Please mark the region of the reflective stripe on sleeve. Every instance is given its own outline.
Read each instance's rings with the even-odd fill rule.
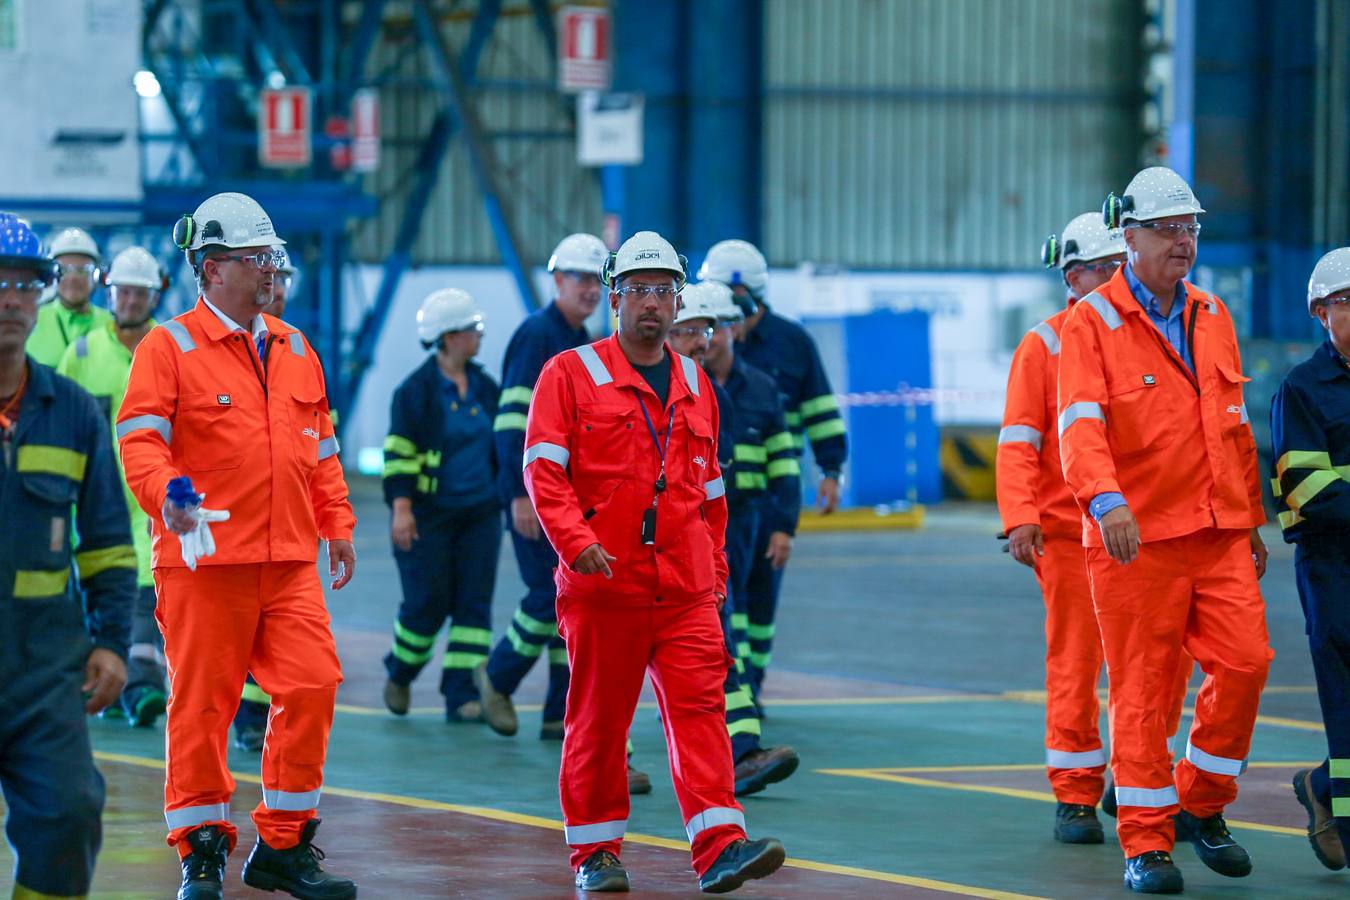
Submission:
[[[1153,789],[1116,786],[1115,791],[1118,806],[1127,806],[1149,808],[1164,808],[1178,803],[1178,796],[1174,786]]]
[[[524,452],[522,470],[527,467],[536,459],[543,459],[551,461],[563,468],[567,467],[570,457],[570,452],[565,448],[559,445],[547,442],[539,442],[528,447]]]
[[[686,823],[686,832],[691,844],[699,833],[714,827],[725,825],[738,825],[743,831],[745,826],[744,816],[741,810],[725,807],[711,807],[696,815]]]
[[[572,846],[577,846],[619,839],[623,837],[629,820],[625,819],[585,825],[570,825],[564,824],[564,834],[566,843]]]
[[[83,453],[63,447],[34,444],[28,444],[18,447],[15,466],[18,473],[42,473],[62,476],[77,482],[83,481],[88,457]]]
[[[596,351],[592,345],[587,344],[573,349],[582,361],[590,376],[597,387],[613,382],[613,378]]]
[[[165,820],[169,829],[174,830],[194,827],[209,822],[229,820],[229,809],[228,804],[222,803],[179,808],[165,811]]]
[[[1027,443],[1031,445],[1038,451],[1042,448],[1043,435],[1038,429],[1025,425],[1013,425],[1002,428],[999,433],[998,444],[1015,443]]]
[[[289,335],[289,344],[291,352],[295,355],[303,358],[306,354],[305,345],[302,335],[298,332],[294,332]]]
[[[1100,404],[1093,402],[1076,402],[1068,406],[1060,415],[1058,421],[1058,430],[1061,437],[1072,424],[1081,419],[1095,419],[1104,422],[1105,418]]]
[[[769,479],[800,475],[800,466],[798,462],[795,458],[788,458],[784,459],[777,459],[769,461],[767,468],[767,475]]]
[[[384,450],[406,458],[416,458],[418,454],[416,445],[409,439],[395,434],[391,434],[386,437],[383,446]]]
[[[266,807],[273,810],[302,812],[317,808],[320,799],[321,789],[301,792],[292,792],[276,790],[263,789],[263,802]]]
[[[321,440],[318,445],[318,460],[321,461],[329,457],[336,455],[340,450],[340,446],[336,436],[331,436]]]
[[[1242,774],[1246,770],[1247,765],[1245,760],[1226,758],[1210,754],[1195,746],[1188,740],[1185,754],[1185,758],[1198,769],[1212,774],[1236,777]]]
[[[680,355],[680,359],[685,379],[691,394],[696,397],[699,396],[698,365],[689,357]]]
[[[706,495],[706,499],[710,501],[724,496],[725,492],[725,484],[723,478],[719,477],[711,481],[705,483],[704,488]]]
[[[1117,330],[1123,323],[1119,313],[1107,299],[1097,292],[1093,292],[1084,297],[1081,301],[1095,310],[1110,330]]]
[[[166,329],[174,339],[180,351],[186,353],[193,351],[196,345],[186,327],[183,323],[175,319],[171,319],[160,326]]]
[[[1290,509],[1297,512],[1330,484],[1340,480],[1340,476],[1334,471],[1317,470],[1310,474],[1288,493],[1285,500]]]
[[[65,592],[69,581],[70,569],[66,567],[56,571],[30,570],[16,570],[12,596],[16,598],[42,598],[60,595]]]
[[[1051,326],[1046,322],[1042,322],[1030,329],[1030,333],[1033,333],[1040,337],[1046,346],[1048,353],[1053,356],[1058,354],[1060,349],[1060,342],[1058,337]]]
[[[1248,410],[1245,402],[1241,405],[1240,414],[1240,424],[1248,424],[1250,420]]]
[[[133,546],[129,545],[116,545],[105,548],[76,552],[75,559],[82,580],[92,578],[106,570],[116,568],[137,569],[137,560]]]
[[[500,395],[499,400],[499,406],[504,406],[510,404],[528,405],[532,398],[532,388],[524,386],[515,386],[503,390]]]
[[[815,423],[806,427],[806,436],[814,443],[832,437],[844,434],[846,429],[842,419],[836,417]]]
[[[500,413],[494,418],[493,427],[494,432],[513,430],[525,431],[527,426],[527,417],[524,413],[507,412],[505,413]]]
[[[75,341],[75,352],[77,357],[84,358],[88,356],[88,344],[87,335],[83,335]]]
[[[155,415],[142,415],[130,418],[118,423],[116,430],[116,439],[121,440],[133,432],[140,430],[153,430],[159,433],[167,445],[171,443],[172,433],[172,424],[168,419]]]
[[[1104,750],[1100,748],[1094,750],[1077,752],[1071,752],[1052,749],[1046,747],[1046,765],[1050,768],[1065,769],[1088,768],[1104,766],[1108,763]]]
[[[799,408],[800,412],[803,419],[812,417],[827,412],[839,410],[837,398],[832,394],[826,394],[804,401]]]

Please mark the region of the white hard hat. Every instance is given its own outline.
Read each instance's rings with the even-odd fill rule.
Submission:
[[[105,282],[111,286],[135,286],[162,291],[164,285],[164,274],[156,259],[144,247],[132,246],[121,251],[113,260]]]
[[[1316,303],[1335,293],[1350,288],[1350,246],[1333,250],[1323,256],[1316,265],[1309,280],[1308,291],[1308,313],[1313,314]]]
[[[672,245],[657,233],[650,231],[639,231],[622,244],[618,250],[607,258],[601,273],[602,281],[612,288],[617,288],[618,281],[626,275],[639,271],[665,271],[671,273],[681,287],[687,280],[687,261],[684,256],[677,254]]]
[[[716,324],[718,316],[712,293],[708,289],[712,286],[708,283],[698,283],[685,286],[681,294],[683,305],[674,319],[672,324],[678,324],[697,319],[707,319]]]
[[[416,317],[419,340],[426,346],[433,345],[442,334],[469,330],[483,331],[483,316],[474,298],[466,291],[453,287],[432,292],[422,303]]]
[[[574,233],[564,238],[555,248],[548,262],[547,270],[551,273],[557,271],[599,275],[608,255],[608,249],[600,238],[586,233]]]
[[[768,267],[763,254],[752,244],[746,241],[733,239],[719,242],[710,248],[697,275],[700,279],[720,282],[730,287],[742,284],[757,298],[762,297],[768,285]]]
[[[265,246],[278,247],[287,243],[277,236],[270,217],[254,199],[242,193],[226,192],[214,195],[203,202],[191,216],[184,215],[175,225],[173,232],[174,243],[181,249],[189,253],[211,245],[219,245],[230,248]]]
[[[1126,248],[1122,230],[1118,228],[1110,229],[1103,223],[1101,214],[1095,213],[1084,213],[1071,220],[1059,235],[1051,235],[1043,245],[1042,260],[1046,267],[1064,270],[1076,262],[1087,262],[1126,253]]]
[[[50,247],[50,257],[55,258],[68,254],[78,254],[87,256],[96,261],[100,259],[99,247],[87,232],[77,227],[71,227],[63,230],[52,239]]]
[[[697,286],[703,289],[718,320],[723,321],[742,321],[745,317],[745,310],[736,303],[732,290],[723,283],[716,281],[701,281]]]
[[[1127,187],[1123,196],[1109,194],[1103,206],[1103,221],[1108,227],[1117,228],[1131,222],[1145,222],[1174,216],[1204,213],[1191,188],[1176,172],[1166,167],[1157,166],[1147,168],[1136,174]]]

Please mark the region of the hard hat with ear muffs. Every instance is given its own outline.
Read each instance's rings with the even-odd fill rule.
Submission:
[[[1127,251],[1121,229],[1106,227],[1097,213],[1084,213],[1071,220],[1059,235],[1051,235],[1043,244],[1041,256],[1043,264],[1048,268],[1068,269],[1073,263],[1090,261],[1123,254]]]
[[[1155,166],[1144,169],[1134,176],[1123,195],[1108,194],[1102,209],[1102,220],[1108,228],[1120,228],[1132,222],[1145,222],[1174,216],[1204,213],[1191,188],[1179,174],[1167,167]]]
[[[193,214],[182,216],[173,228],[174,244],[186,254],[189,262],[196,266],[195,253],[205,247],[220,246],[232,249],[257,246],[279,247],[287,243],[276,234],[270,218],[257,201],[242,193],[227,192],[216,194],[202,202]]]
[[[639,231],[622,244],[619,249],[607,258],[601,272],[601,281],[613,290],[617,290],[619,280],[626,275],[639,271],[667,271],[677,279],[677,288],[682,288],[687,281],[687,259],[676,252],[672,245],[658,234],[651,231]]]

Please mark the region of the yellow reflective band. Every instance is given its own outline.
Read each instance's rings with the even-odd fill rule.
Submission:
[[[795,444],[792,436],[790,432],[784,431],[769,436],[764,443],[764,447],[767,452],[772,454],[795,450]]]
[[[771,661],[771,653],[765,653],[751,652],[749,656],[750,663],[757,668],[761,669],[767,669]]]
[[[755,717],[750,717],[727,723],[728,734],[733,737],[739,734],[744,734],[761,735],[761,723],[759,719]]]
[[[736,646],[737,659],[738,663],[743,660],[749,658],[751,652],[749,642],[739,642]],[[738,670],[743,672],[743,666]]]
[[[734,459],[736,462],[763,463],[767,460],[767,452],[765,447],[760,445],[746,444],[734,444]]]
[[[85,454],[62,447],[42,445],[23,445],[18,448],[16,466],[16,471],[20,473],[42,473],[63,476],[80,483],[85,473],[87,458]]]
[[[393,476],[410,475],[418,475],[421,471],[421,464],[417,459],[411,460],[384,460],[383,477],[386,478]]]
[[[491,630],[464,626],[452,626],[449,633],[449,641],[456,643],[478,645],[488,648],[491,644]]]
[[[775,628],[774,624],[754,624],[752,623],[747,625],[747,634],[751,640],[765,640],[772,639],[775,633]]]
[[[547,622],[535,619],[527,614],[521,609],[517,608],[513,616],[514,623],[523,631],[540,637],[551,637],[557,634],[557,626],[555,622]]]
[[[86,900],[88,895],[59,895],[43,893],[16,883],[11,894],[11,900]]]
[[[745,630],[748,624],[748,613],[733,613],[731,617],[732,630]]]
[[[137,561],[134,547],[130,545],[116,545],[110,547],[76,553],[75,558],[82,580],[91,578],[108,569],[115,568],[137,569]]]
[[[435,635],[427,636],[416,633],[406,628],[400,623],[396,621],[394,628],[395,635],[398,639],[411,646],[418,649],[423,649],[430,648],[434,643],[435,639]]]
[[[443,658],[443,669],[473,669],[486,660],[488,655],[462,652],[447,652]]]
[[[738,471],[735,474],[735,486],[737,490],[765,490],[767,487],[767,481],[765,475],[761,473],[757,473]]]
[[[433,651],[430,647],[424,651],[418,652],[411,651],[396,642],[395,641],[391,651],[396,658],[409,665],[418,666],[425,664],[432,657]]]
[[[726,704],[726,710],[729,712],[740,709],[753,708],[753,701],[749,693],[743,685],[732,692],[726,694],[725,700]]]
[[[43,598],[63,594],[69,581],[69,568],[56,571],[18,570],[15,574],[13,597],[18,598]]]
[[[1270,479],[1273,495],[1274,497],[1278,498],[1282,496],[1282,488],[1280,479],[1277,477]]]
[[[1282,477],[1289,468],[1303,468],[1325,470],[1332,470],[1329,454],[1325,452],[1291,450],[1282,455],[1276,465],[1276,471],[1277,477]]]
[[[817,397],[802,403],[800,407],[800,415],[804,418],[808,418],[824,412],[839,410],[838,402],[834,395],[830,394]]]
[[[264,691],[256,684],[246,681],[241,692],[241,699],[247,701],[259,704],[270,705],[271,701],[270,695]]]
[[[493,423],[493,431],[497,432],[511,430],[525,431],[527,424],[527,417],[524,413],[501,413],[496,416]]]
[[[532,388],[521,386],[515,386],[503,390],[500,395],[499,400],[499,407],[509,404],[515,404],[528,405],[532,398]]]
[[[387,452],[408,458],[416,458],[418,454],[416,445],[410,440],[399,435],[391,434],[385,438],[383,449]]]
[[[507,628],[506,635],[514,650],[521,656],[529,658],[537,658],[542,655],[544,648],[543,644],[530,643],[522,638],[514,628]]]
[[[1331,758],[1329,761],[1329,777],[1339,779],[1346,778],[1350,778],[1350,759],[1343,759]]]
[[[441,462],[442,454],[440,450],[428,450],[424,456],[425,464],[429,467],[434,468],[439,466]]]
[[[567,655],[566,647],[554,647],[549,649],[548,658],[550,665],[568,665],[569,661]]]
[[[845,434],[845,426],[843,420],[839,418],[832,418],[806,427],[806,436],[814,443],[829,438]]]
[[[1340,480],[1340,476],[1335,472],[1318,470],[1313,472],[1291,491],[1285,499],[1289,507],[1294,511],[1298,511],[1324,489],[1331,484]]]
[[[1343,818],[1350,817],[1350,797],[1332,797],[1332,815],[1336,818]]]
[[[800,430],[802,419],[800,412],[791,411],[785,412],[785,419],[787,424],[791,430]]]
[[[767,468],[767,474],[769,479],[800,475],[800,465],[796,458],[788,458],[786,459],[776,459],[769,462]]]
[[[425,494],[435,492],[435,481],[430,476],[424,475],[418,475],[417,482],[417,491]]]
[[[1296,511],[1287,511],[1285,512],[1280,512],[1278,516],[1279,523],[1282,529],[1286,530],[1303,521],[1303,517]]]

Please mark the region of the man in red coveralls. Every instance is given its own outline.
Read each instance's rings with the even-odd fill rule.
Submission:
[[[786,855],[777,839],[746,840],[743,812],[734,797],[733,763],[725,724],[722,686],[728,662],[718,616],[727,576],[724,544],[727,510],[715,446],[719,415],[711,383],[695,362],[670,350],[665,343],[686,277],[685,261],[666,240],[652,232],[638,232],[610,257],[603,273],[619,323],[616,336],[554,356],[540,375],[529,411],[524,456],[524,481],[546,535],[559,556],[557,613],[571,668],[560,779],[561,803],[577,888],[587,891],[628,891],[630,881],[618,858],[627,822],[626,737],[647,670],[652,675],[669,749],[673,781],[702,891],[721,894],[778,869]]]

